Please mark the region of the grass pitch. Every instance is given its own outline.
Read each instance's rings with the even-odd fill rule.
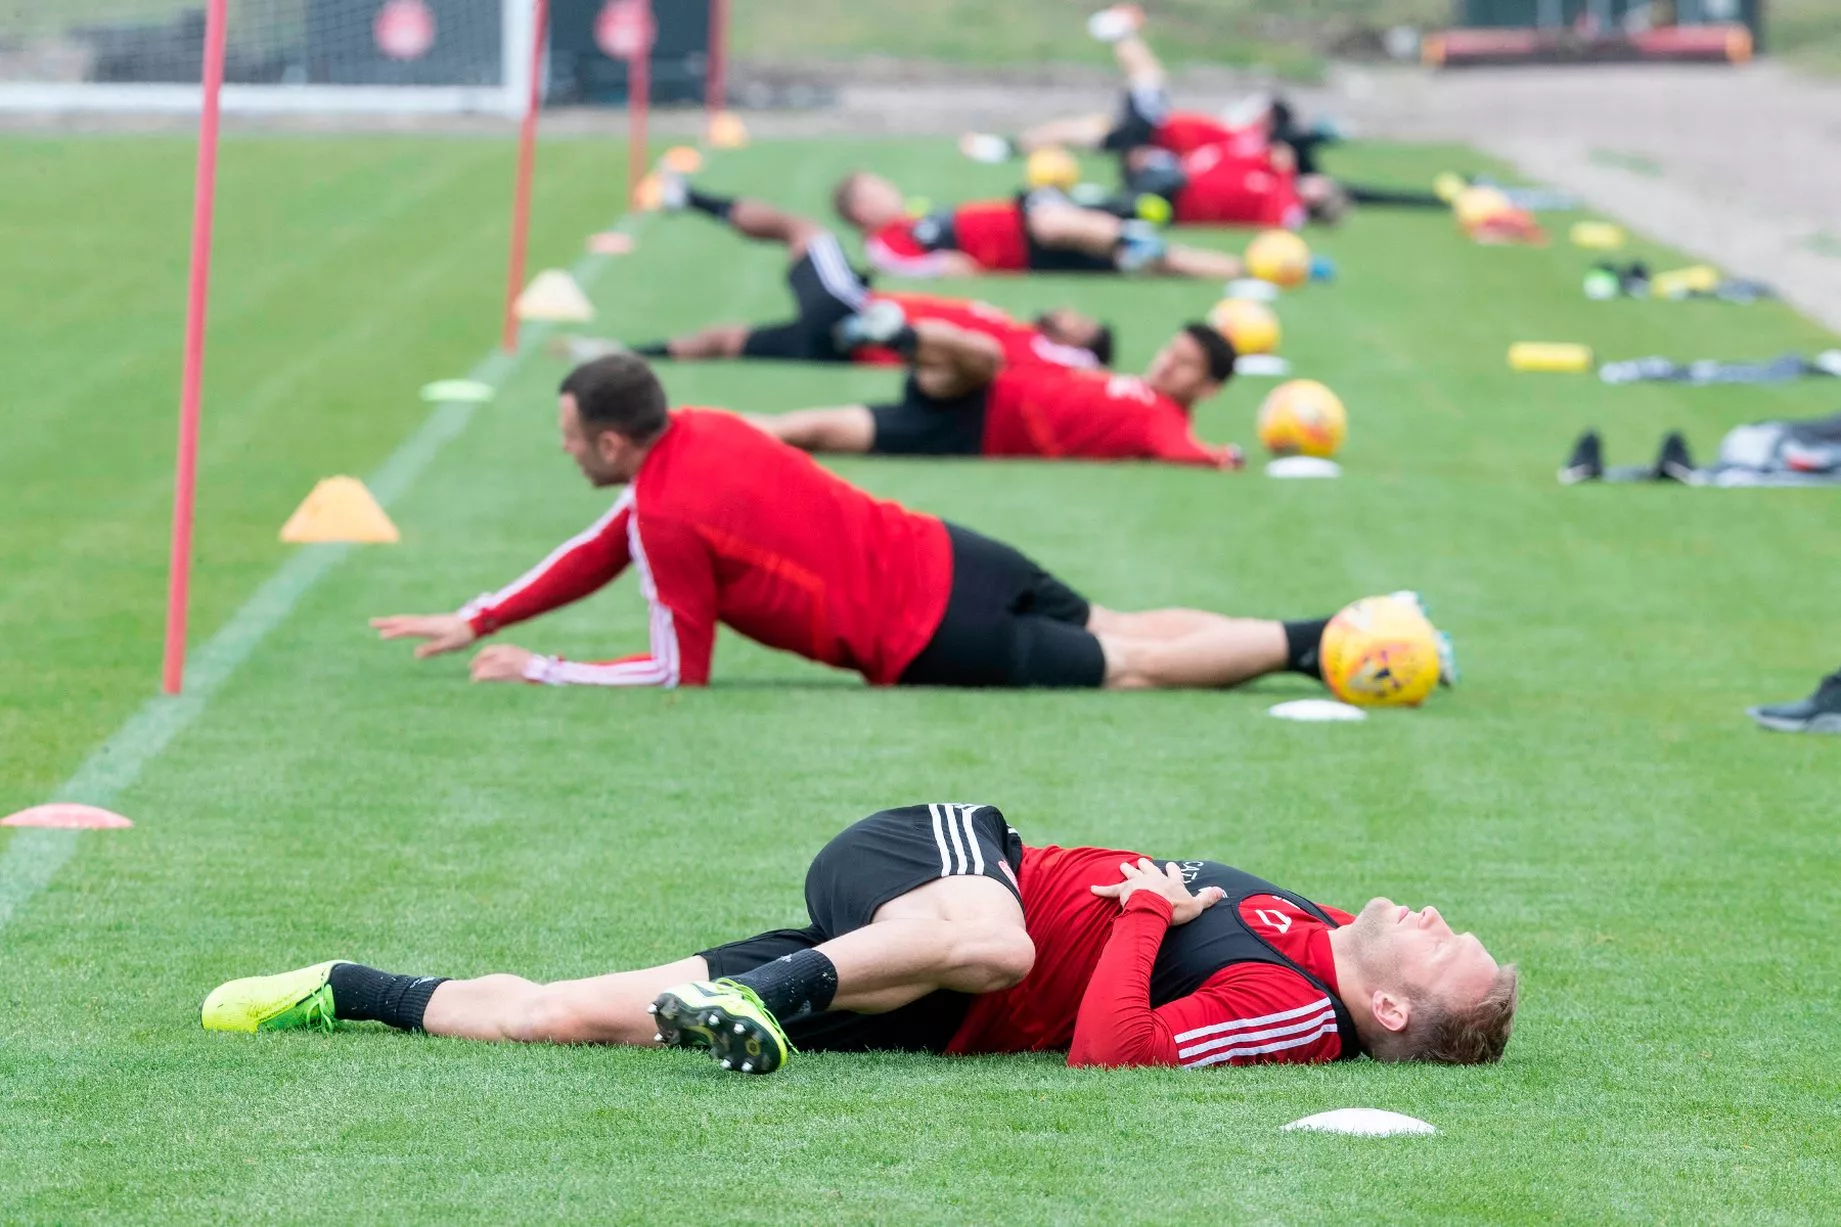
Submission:
[[[1233,693],[1127,695],[888,692],[725,636],[712,689],[671,694],[467,687],[461,660],[418,665],[364,630],[368,614],[443,608],[508,579],[605,508],[555,448],[551,391],[561,367],[534,356],[394,509],[404,543],[354,553],[308,596],[119,802],[135,830],[85,836],[75,859],[0,932],[0,1220],[655,1221],[688,1202],[700,1219],[773,1222],[1312,1221],[1803,1221],[1829,1218],[1838,1197],[1836,744],[1754,732],[1742,705],[1801,693],[1833,663],[1833,493],[1556,487],[1551,475],[1577,429],[1600,425],[1617,460],[1645,459],[1664,428],[1683,427],[1703,451],[1740,420],[1833,411],[1833,385],[1687,390],[1508,372],[1511,340],[1590,340],[1606,355],[1759,356],[1833,340],[1777,305],[1586,303],[1578,251],[1475,249],[1441,216],[1370,214],[1324,242],[1345,276],[1284,300],[1287,356],[1343,393],[1353,417],[1342,482],[1298,483],[1159,468],[852,461],[837,467],[872,489],[1014,541],[1103,603],[1308,615],[1369,591],[1418,586],[1460,643],[1464,688],[1356,727],[1283,725],[1264,708],[1312,689],[1288,679]],[[422,973],[572,976],[675,957],[708,942],[798,920],[802,867],[834,830],[879,805],[942,797],[994,801],[1032,841],[1101,842],[1228,859],[1343,907],[1380,893],[1438,904],[1524,970],[1522,1023],[1501,1067],[1069,1072],[1054,1058],[803,1057],[774,1079],[740,1081],[682,1053],[469,1046],[357,1027],[336,1036],[207,1037],[195,1008],[220,979],[340,956]],[[0,142],[6,449],[0,449],[0,810],[38,803],[155,687],[190,149],[182,140]],[[372,471],[425,414],[414,389],[467,368],[492,340],[511,152],[500,141],[242,138],[227,143],[202,469],[195,630],[206,637],[287,554],[273,534],[316,477]],[[784,311],[780,258],[693,218],[657,218],[595,289],[608,329],[632,338]],[[763,144],[718,158],[707,180],[817,211],[840,169],[874,164],[942,200],[1008,186],[940,145]],[[620,151],[564,142],[542,150],[536,266],[566,264],[612,209]],[[991,281],[976,292],[1019,309],[1073,297],[1121,322],[1128,368],[1213,297],[1200,285]],[[677,400],[771,410],[884,394],[889,373],[711,365],[665,371]],[[643,607],[631,581],[507,638],[567,655],[614,655],[644,643]],[[1296,1116],[1358,1103],[1426,1117],[1442,1136],[1374,1142],[1278,1134]],[[1424,182],[1461,150],[1339,152],[1364,177]],[[1241,382],[1200,415],[1207,437],[1247,441],[1262,384]]]

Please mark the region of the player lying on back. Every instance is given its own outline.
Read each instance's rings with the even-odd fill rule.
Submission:
[[[638,354],[684,361],[739,358],[897,365],[902,359],[885,348],[855,343],[839,336],[838,324],[878,302],[897,301],[910,318],[940,320],[979,332],[997,342],[1013,365],[1040,363],[1080,368],[1105,366],[1110,362],[1115,341],[1110,326],[1068,308],[1051,309],[1027,324],[988,304],[966,299],[872,291],[850,263],[835,235],[818,223],[752,199],[731,199],[699,191],[674,173],[660,175],[662,207],[669,211],[696,210],[716,218],[746,237],[785,245],[792,257],[787,279],[798,311],[793,320],[761,326],[721,325],[660,342],[632,346]],[[567,337],[564,350],[577,362],[622,349],[615,341]]]
[[[1109,151],[1121,156],[1130,201],[1147,190],[1173,204],[1179,225],[1296,225],[1306,219],[1330,224],[1341,218],[1351,203],[1440,208],[1447,205],[1436,193],[1343,183],[1324,173],[1316,158],[1319,146],[1337,139],[1324,125],[1304,126],[1283,98],[1254,98],[1254,106],[1232,120],[1172,108],[1164,67],[1141,35],[1143,13],[1134,6],[1117,6],[1094,15],[1088,26],[1095,37],[1111,44],[1128,86],[1118,116],[1081,116],[1038,125],[1013,140],[990,134],[971,134],[961,144],[966,154],[990,163],[1052,147]],[[1187,196],[1168,185],[1179,172]],[[1206,160],[1190,159],[1205,148],[1215,151]],[[1137,216],[1138,205],[1124,213]]]
[[[843,831],[816,856],[804,882],[810,924],[720,945],[662,966],[546,985],[502,973],[469,980],[392,974],[349,962],[330,962],[279,975],[231,981],[210,993],[200,1012],[206,1029],[245,1033],[374,1021],[401,1029],[485,1041],[676,1046],[706,1050],[726,1070],[764,1074],[778,1069],[794,1051],[904,1050],[956,1055],[1066,1050],[1069,1065],[1207,1067],[1353,1059],[1473,1064],[1499,1061],[1510,1035],[1517,1001],[1517,968],[1498,964],[1473,934],[1455,932],[1432,906],[1416,911],[1378,897],[1352,917],[1214,860],[1157,861],[1114,849],[1028,847],[992,805],[932,804],[881,811]]]
[[[597,359],[571,372],[561,387],[560,424],[564,446],[592,485],[627,487],[608,512],[513,583],[450,614],[384,617],[372,622],[383,638],[421,639],[418,658],[462,649],[486,635],[588,596],[634,566],[649,607],[650,651],[608,662],[574,662],[503,644],[482,649],[471,663],[475,681],[667,687],[708,683],[718,622],[762,644],[862,674],[872,684],[1142,688],[1231,686],[1265,674],[1289,670],[1321,679],[1325,617],[1281,623],[1178,608],[1126,614],[1095,606],[1013,548],[962,528],[872,497],[729,412],[669,408],[664,390],[642,358],[626,353]]]
[[[1186,325],[1157,353],[1143,377],[1010,363],[1001,347],[987,337],[940,322],[904,323],[897,308],[883,306],[845,323],[849,335],[870,337],[907,357],[913,367],[900,401],[752,416],[748,419],[783,442],[815,452],[1114,460],[1140,459],[1227,469],[1241,468],[1244,456],[1236,446],[1206,444],[1195,437],[1190,416],[1195,405],[1215,394],[1233,373],[1236,356],[1231,343],[1205,322]]]
[[[1094,14],[1087,24],[1091,36],[1110,45],[1126,86],[1118,113],[1085,115],[1054,120],[1031,127],[1012,139],[993,134],[969,134],[961,143],[962,150],[976,161],[994,163],[1052,148],[1119,153],[1144,145],[1181,155],[1206,145],[1232,143],[1243,152],[1259,152],[1276,143],[1295,142],[1308,147],[1324,139],[1321,134],[1299,130],[1290,105],[1276,98],[1231,119],[1200,112],[1174,109],[1165,68],[1142,35],[1143,13],[1135,6],[1120,5]]]
[[[879,271],[914,277],[969,276],[1000,272],[1133,273],[1226,281],[1243,276],[1245,264],[1236,256],[1216,250],[1172,244],[1149,222],[1079,205],[1057,190],[1044,188],[1011,199],[970,203],[940,209],[918,217],[910,215],[901,189],[883,177],[858,170],[840,182],[833,197],[837,214],[862,234],[871,264]]]

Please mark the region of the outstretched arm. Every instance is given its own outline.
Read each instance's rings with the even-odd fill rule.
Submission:
[[[474,681],[522,681],[553,685],[638,686],[670,687],[706,685],[709,677],[718,613],[716,581],[709,549],[694,530],[669,519],[647,519],[640,527],[643,555],[640,561],[643,587],[648,604],[649,652],[608,661],[582,662],[536,653],[508,644],[489,646],[476,655],[470,671]]]
[[[934,399],[953,399],[970,393],[989,384],[1005,364],[1002,346],[995,338],[938,321],[921,321],[913,326],[916,340],[913,364],[915,381],[924,394]]]
[[[453,614],[384,616],[370,620],[382,639],[423,639],[416,652],[418,659],[458,650],[502,627],[523,621],[585,597],[616,578],[630,562],[627,528],[633,503],[629,492],[589,528],[568,541],[510,585],[494,593],[482,594]]]

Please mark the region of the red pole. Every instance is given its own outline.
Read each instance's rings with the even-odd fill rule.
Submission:
[[[654,40],[654,31],[650,0],[639,0],[636,7],[640,16],[643,35],[637,42],[637,49],[628,59],[629,109],[629,155],[627,200],[629,207],[638,207],[637,196],[638,186],[646,174],[649,161],[648,129],[650,97],[650,57]]]
[[[711,121],[726,108],[726,66],[728,46],[729,0],[710,0],[709,39],[706,61],[706,134]]]
[[[213,224],[220,99],[226,43],[227,0],[207,0],[202,79],[202,100],[196,168],[190,266],[169,569],[169,584],[162,686],[167,695],[178,695],[183,685],[195,497],[197,449],[201,408],[208,283]]]
[[[530,200],[538,117],[541,101],[543,68],[548,16],[548,0],[532,0],[534,10],[529,91],[520,131],[501,346],[507,352],[514,352],[518,346],[519,324],[516,313],[516,301],[523,287],[530,217]]]

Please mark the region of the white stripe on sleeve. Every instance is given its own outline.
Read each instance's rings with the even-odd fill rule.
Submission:
[[[952,860],[943,825],[942,807],[937,804],[930,804],[929,809],[932,821],[934,835],[940,851],[942,860],[941,877],[952,876]]]

